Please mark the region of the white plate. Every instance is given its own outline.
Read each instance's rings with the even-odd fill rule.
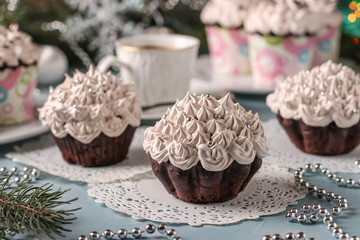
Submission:
[[[47,127],[42,126],[39,120],[33,120],[33,121],[20,125],[15,125],[0,127],[0,144],[4,144],[22,140],[39,135],[48,131]]]
[[[247,74],[230,75],[220,74],[214,73],[211,69],[211,61],[209,55],[203,55],[198,58],[195,69],[194,78],[191,82],[190,91],[196,92],[205,88],[209,90],[226,90],[238,93],[253,94],[260,94],[264,95],[274,91],[274,88],[272,87],[255,86],[252,77],[251,73]]]

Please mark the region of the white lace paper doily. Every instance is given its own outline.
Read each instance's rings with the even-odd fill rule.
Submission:
[[[353,164],[355,160],[359,159],[360,155],[360,146],[351,152],[347,154],[340,155],[334,156],[324,156],[308,154],[301,151],[291,142],[286,133],[279,123],[277,119],[273,119],[268,121],[263,124],[265,131],[265,133],[270,150],[269,152],[269,156],[265,158],[266,161],[281,165],[281,166],[289,168],[296,169],[300,167],[304,167],[305,164],[310,163],[314,164],[317,163],[321,163],[325,167],[334,172],[343,172],[356,173],[360,172],[360,169]]]
[[[183,223],[195,226],[200,226],[205,224],[220,225],[235,223],[247,219],[255,219],[261,216],[276,214],[285,210],[287,206],[296,204],[298,200],[306,196],[305,192],[296,188],[293,182],[293,174],[289,173],[286,169],[274,164],[263,164],[263,166],[250,182],[244,191],[239,194],[235,199],[223,203],[207,204],[194,204],[186,203],[168,194],[158,179],[151,173],[136,180],[105,184],[90,184],[91,188],[88,190],[88,194],[96,199],[97,202],[104,203],[108,207],[116,211],[127,214],[136,219],[145,219],[159,222],[176,223]]]
[[[111,166],[86,168],[79,165],[71,164],[67,163],[63,158],[60,151],[54,141],[51,135],[46,135],[41,137],[40,139],[25,143],[22,147],[16,147],[15,152],[6,154],[6,156],[14,161],[29,165],[51,174],[67,178],[73,181],[79,181],[91,183],[97,183],[112,182],[130,178],[138,174],[142,174],[151,171],[151,167],[149,162],[149,158],[146,154],[142,147],[144,132],[147,127],[139,127],[135,132],[129,151],[127,159],[120,163]]]

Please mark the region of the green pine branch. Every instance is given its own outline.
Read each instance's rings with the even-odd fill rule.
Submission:
[[[42,233],[55,240],[53,233],[62,236],[64,231],[72,231],[63,227],[63,225],[70,224],[77,218],[72,216],[74,211],[79,210],[80,208],[64,210],[58,208],[66,204],[70,204],[78,199],[76,198],[66,201],[61,200],[64,193],[68,192],[68,190],[61,190],[53,191],[52,189],[53,185],[46,184],[38,188],[28,183],[31,181],[24,181],[15,187],[8,184],[11,177],[0,177],[0,238],[4,237],[6,240],[5,234],[7,231],[11,231],[15,233],[34,233],[38,238]]]

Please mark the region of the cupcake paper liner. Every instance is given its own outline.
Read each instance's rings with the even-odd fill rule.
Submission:
[[[168,161],[160,164],[150,157],[152,168],[155,174],[164,186],[168,193],[176,197],[185,202],[200,204],[204,204],[214,202],[224,202],[232,199],[236,197],[238,193],[244,190],[249,182],[262,165],[262,160],[256,157],[251,164],[243,165],[240,164],[235,161],[225,170],[217,172],[208,171],[203,168],[200,163],[188,170],[183,170],[174,166]]]
[[[311,36],[301,36],[303,37],[293,36],[280,37],[265,35],[254,34],[249,37],[250,58],[255,85],[273,87],[277,81],[293,75],[302,70],[310,69],[313,63],[315,51],[315,37]]]
[[[250,61],[249,57],[247,33],[242,29],[230,29],[218,26],[206,26],[206,30],[208,45],[212,63],[213,71],[217,73],[227,74],[231,74],[248,73],[251,71],[250,65]]]
[[[314,127],[306,125],[302,120],[284,119],[278,113],[278,119],[281,125],[285,130],[290,139],[297,148],[304,152],[312,154],[323,155],[333,155],[344,154],[349,152],[356,148],[360,143],[360,122],[353,126],[349,128],[340,128],[333,122],[328,125],[324,127]]]
[[[108,137],[102,133],[89,144],[85,144],[77,140],[69,135],[63,138],[58,138],[54,136],[55,141],[57,144],[65,160],[70,163],[75,164],[81,165],[85,167],[94,167],[111,165],[122,161],[126,158],[129,148],[132,139],[136,128],[128,125],[124,132],[120,136],[116,137]]]
[[[0,126],[3,125],[16,124],[32,120],[34,116],[34,101],[33,90],[36,88],[38,75],[38,70],[37,65],[33,65],[29,66],[19,66],[15,68],[6,68],[0,71]]]

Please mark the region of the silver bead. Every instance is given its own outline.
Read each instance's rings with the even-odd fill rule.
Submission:
[[[306,234],[304,232],[300,232],[296,234],[296,239],[299,240],[305,240],[306,238]]]
[[[341,198],[337,201],[340,203],[347,203],[347,199],[343,198]]]
[[[0,170],[0,175],[6,175],[8,173],[8,169],[5,167],[1,167]]]
[[[61,92],[60,88],[58,91],[57,89],[57,93],[60,94]]]
[[[355,166],[356,164],[359,168],[360,166],[360,159],[359,159],[355,161]]]
[[[98,81],[98,85],[102,85],[102,81]]]
[[[121,239],[125,239],[127,236],[127,230],[125,229],[119,229],[117,233],[118,237]]]
[[[79,83],[79,79],[76,78],[74,81],[76,82],[74,83]]]
[[[359,114],[360,112],[360,110],[358,109],[354,109],[353,112],[355,114]]]
[[[31,168],[25,167],[21,170],[25,173],[29,173],[33,170]]]
[[[88,238],[84,235],[80,235],[82,236],[79,236],[77,240],[88,240]]]
[[[314,167],[317,172],[321,171],[322,165],[323,164],[317,163],[314,165]]]
[[[355,180],[350,178],[348,179],[347,179],[346,183],[347,187],[351,188],[355,186]]]
[[[297,214],[298,213],[298,209],[295,208],[291,208],[291,210],[290,208],[288,212],[290,213]]]
[[[173,238],[173,240],[182,240],[182,238],[180,237],[177,237]]]
[[[300,181],[300,186],[303,188],[307,191],[310,186],[310,184],[305,181]]]
[[[176,236],[176,231],[174,229],[171,229],[167,230],[166,234],[168,239],[171,240]]]
[[[59,97],[58,102],[63,103],[64,101],[61,97],[60,99]]]
[[[326,195],[326,190],[322,189],[318,189],[317,191],[317,195],[320,199],[321,198]]]
[[[206,96],[205,94],[206,98],[210,98],[211,96],[211,94],[206,94]]]
[[[94,89],[90,88],[87,90],[91,93],[94,91],[92,90]]]
[[[338,237],[339,234],[343,232],[341,228],[337,227],[333,229],[332,234],[334,237]]]
[[[329,215],[325,215],[325,217],[323,219],[323,223],[328,224],[328,222],[329,222],[333,221],[333,217],[332,216],[328,214]]]
[[[285,239],[288,240],[294,240],[295,239],[295,235],[292,233],[288,233],[285,235]]]
[[[77,105],[77,104],[74,104],[73,106],[76,110],[78,106]]]
[[[188,122],[189,122],[193,119],[191,117],[187,117],[186,120]]]
[[[337,88],[342,89],[343,87],[343,85],[342,84],[338,84],[337,87]]]
[[[305,72],[307,75],[311,73],[309,72],[311,71],[307,70]]]
[[[333,200],[334,194],[335,193],[330,192],[326,193],[326,197],[325,195],[326,200],[331,201]]]
[[[263,236],[262,240],[271,240],[272,239],[270,235],[267,235]]]
[[[318,189],[317,188],[315,185],[310,185],[308,189],[308,192],[311,194],[315,193],[315,191],[316,193]]]
[[[39,172],[41,171],[35,168],[33,170],[32,168],[31,174],[34,179],[38,179],[38,177],[39,177],[41,172]]]
[[[348,204],[346,203],[339,203],[339,207],[344,210],[348,209]]]
[[[251,126],[248,124],[245,125],[249,130]]]
[[[337,202],[341,199],[339,198],[343,198],[338,194],[334,194],[333,199],[334,202]]]
[[[301,167],[296,170],[303,173],[305,172],[304,168]]]
[[[341,240],[349,240],[349,234],[344,232],[343,232],[339,234],[338,239]]]
[[[341,208],[339,206],[336,206],[332,207],[331,215],[336,216],[338,216],[341,212]]]
[[[329,179],[334,180],[336,179],[336,175],[333,173],[329,173],[327,176]]]
[[[32,176],[28,174],[25,174],[22,176],[23,180],[31,180],[32,178]]]
[[[320,95],[323,96],[327,95],[326,94],[326,92],[325,91],[321,91]]]
[[[20,168],[15,167],[11,168],[10,173],[14,175],[15,176],[17,176],[18,175],[20,171],[19,169]]]
[[[349,240],[360,240],[360,238],[356,236],[352,236],[352,238],[351,236]]]
[[[290,222],[293,222],[295,220],[296,216],[295,214],[288,212],[285,217],[286,217],[286,220]]]
[[[344,179],[343,178],[339,176],[339,177],[336,178],[335,181],[338,186],[340,186],[344,184]]]
[[[303,213],[310,213],[311,209],[311,205],[309,204],[305,204],[301,207],[303,208],[301,209]]]
[[[316,203],[312,205],[312,211],[316,213],[319,212],[320,208],[321,210],[321,205]]]
[[[279,234],[274,234],[271,239],[274,240],[282,240],[281,235]]]
[[[16,234],[16,232],[9,229],[6,229],[5,232],[5,234],[11,237],[14,237]]]
[[[321,172],[323,175],[328,175],[330,172],[331,174],[330,169],[329,171],[326,167],[325,169],[322,169]]]
[[[145,228],[147,233],[152,234],[154,233],[156,229],[155,225],[151,224],[147,224]]]
[[[298,222],[301,223],[305,223],[307,219],[307,216],[304,214],[299,214],[297,217]]]
[[[45,114],[42,114],[41,117],[42,120],[45,120],[46,117]]]
[[[165,234],[167,229],[167,225],[163,223],[162,223],[158,225],[158,232],[161,234]]]
[[[305,167],[306,172],[307,171],[311,171],[313,168],[312,164],[306,164]]]
[[[103,234],[104,238],[107,240],[109,240],[113,238],[114,234],[114,232],[112,230],[108,229],[104,231]]]
[[[164,118],[168,117],[167,116],[167,114],[165,114],[161,117]]]
[[[51,101],[55,98],[52,96],[49,97],[50,101]]]
[[[144,231],[140,228],[136,227],[137,228],[132,229],[131,234],[132,232],[132,236],[136,239],[139,239],[141,236],[143,232]]]
[[[210,141],[208,141],[208,145],[210,148],[213,144],[213,143],[210,139]]]
[[[319,215],[314,213],[310,215],[309,218],[312,223],[317,223],[319,220]]]
[[[94,231],[90,233],[89,238],[91,240],[99,240],[100,238],[100,234],[98,232]]]
[[[329,214],[328,210],[325,208],[320,208],[319,212],[319,216],[323,218],[324,217]]]
[[[312,238],[308,238],[307,240],[315,240],[317,239],[310,237]]]
[[[216,114],[214,116],[215,119],[220,119],[220,115]]]
[[[309,86],[306,84],[301,85],[304,87],[302,88],[305,88]]]
[[[336,223],[332,221],[330,222],[328,222],[327,229],[332,232],[334,228],[338,227]]]

